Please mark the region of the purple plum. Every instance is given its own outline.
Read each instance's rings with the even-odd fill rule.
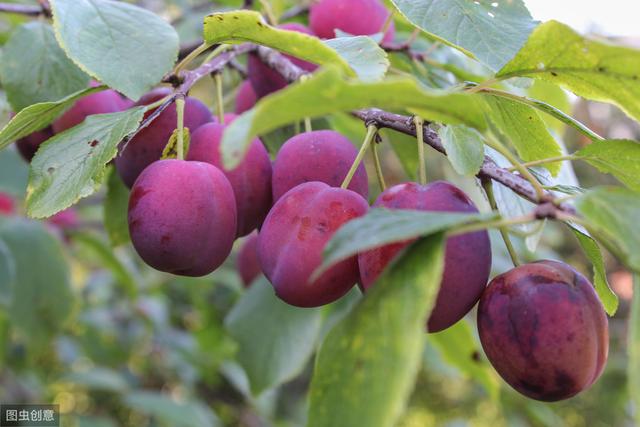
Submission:
[[[215,123],[209,123],[202,126],[193,133],[187,159],[205,162],[209,163],[221,169],[227,177],[233,188],[235,196],[238,216],[238,224],[237,237],[243,237],[261,225],[272,204],[271,188],[272,174],[272,167],[269,155],[261,141],[256,138],[252,143],[242,163],[233,170],[227,171],[223,169],[220,145],[225,126]]]
[[[168,107],[148,126],[140,131],[135,137],[131,139],[115,160],[117,171],[127,186],[131,187],[140,173],[148,166],[161,158],[164,149],[177,125],[177,115],[175,103]],[[184,126],[190,129],[191,134],[200,126],[212,120],[212,116],[207,106],[195,98],[187,97],[185,103]],[[158,88],[143,96],[135,105],[137,106],[148,105],[160,100],[171,93],[170,88]],[[153,110],[146,113],[145,118],[152,114]]]
[[[278,297],[291,305],[302,307],[316,307],[331,303],[344,295],[355,285],[359,278],[357,260],[355,256],[339,263],[332,267],[315,280],[311,281],[311,274],[322,264],[322,253],[326,244],[341,226],[351,220],[366,214],[368,207],[367,201],[354,191],[331,187],[321,182],[309,182],[300,185],[287,192],[274,206],[269,213],[259,234],[258,241],[258,258],[262,270],[272,284]]]
[[[302,133],[291,138],[281,147],[273,167],[273,197],[274,201],[278,200],[282,195],[294,187],[305,182],[319,181],[338,188],[342,183],[357,156],[357,151],[353,144],[344,136],[337,132],[329,130],[322,130]],[[358,168],[348,188],[358,193],[367,199],[369,191],[368,186],[368,177],[365,167],[361,164]]]
[[[465,316],[478,301],[487,284],[491,266],[491,247],[487,231],[479,231],[448,238],[446,243],[444,272],[436,302],[427,323],[428,332],[438,332],[451,326]],[[410,182],[394,186],[381,193],[373,206],[391,209],[400,209],[470,213],[478,212],[476,207],[464,192],[448,182],[438,181],[425,186]],[[386,267],[401,250],[412,242],[401,242],[374,249],[359,255],[359,264],[363,286],[365,290],[371,287]]]
[[[231,252],[237,226],[235,200],[231,184],[219,169],[207,163],[170,159],[155,162],[145,169],[135,182],[130,195],[128,221],[132,242],[137,252],[146,263],[157,270],[183,276],[203,276],[213,271],[221,265]]]

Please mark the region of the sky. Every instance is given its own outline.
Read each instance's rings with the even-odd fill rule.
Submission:
[[[525,0],[526,5],[535,19],[542,21],[554,19],[567,24],[582,33],[595,29],[597,33],[608,36],[640,37],[640,0]]]

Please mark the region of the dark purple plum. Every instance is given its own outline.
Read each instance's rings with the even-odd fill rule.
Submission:
[[[237,237],[245,236],[261,225],[272,204],[271,188],[272,174],[272,167],[270,158],[267,151],[261,141],[256,138],[252,143],[242,163],[233,170],[227,171],[223,169],[220,145],[225,126],[214,123],[209,123],[202,126],[193,133],[187,159],[209,163],[221,169],[228,179],[234,190],[238,216],[238,222]]]
[[[203,276],[217,269],[230,254],[235,237],[236,223],[236,211],[233,190],[227,179],[219,169],[207,163],[169,159],[158,161],[146,168],[136,181],[130,194],[128,220],[131,239],[137,252],[146,263],[157,270],[183,276]]]
[[[339,263],[332,267],[314,281],[310,280],[312,273],[322,264],[322,253],[326,244],[341,226],[351,220],[366,214],[368,207],[367,201],[353,191],[332,187],[320,182],[310,182],[299,185],[285,194],[274,206],[269,213],[259,234],[258,243],[258,256],[261,268],[272,284],[278,297],[289,304],[301,307],[316,307],[331,303],[346,294],[359,280],[358,264],[355,256]]]
[[[287,82],[282,75],[263,63],[256,54],[249,54],[247,65],[248,77],[256,95],[260,98],[277,91],[287,86]],[[297,23],[288,23],[279,26],[281,29],[298,32],[313,36],[313,33],[304,25]],[[316,65],[289,55],[284,55],[296,65],[306,71],[312,72],[318,67]]]
[[[42,143],[46,141],[50,138],[54,136],[53,130],[50,126],[42,130],[37,131],[15,142],[17,146],[18,151],[23,158],[28,162],[30,162]]]
[[[382,31],[390,13],[381,0],[321,0],[311,6],[309,18],[311,30],[319,37],[328,39],[336,37],[334,30],[338,29],[352,35],[373,35]],[[389,42],[393,41],[395,33],[393,21],[383,37],[383,42]]]
[[[251,109],[256,103],[258,98],[252,85],[249,80],[245,80],[239,87],[236,97],[235,113],[240,114]]]
[[[448,238],[446,243],[444,272],[436,302],[427,323],[427,331],[438,332],[451,326],[465,316],[478,301],[488,282],[491,265],[491,247],[487,231],[479,231]],[[373,207],[396,209],[474,213],[478,212],[474,204],[462,190],[447,182],[438,181],[425,185],[409,182],[392,187],[380,194]],[[358,257],[363,289],[370,288],[386,267],[402,249],[412,242],[402,242],[374,249],[361,254]]]
[[[506,382],[519,392],[533,399],[550,402],[567,399],[590,387],[601,375],[608,356],[608,321],[602,305],[589,281],[570,266],[561,262],[545,260],[520,266],[494,278],[481,298],[478,311],[478,326],[481,342],[488,359]]]
[[[291,138],[281,147],[273,167],[273,197],[274,201],[278,200],[282,195],[294,187],[305,182],[319,181],[338,188],[342,183],[357,156],[357,151],[353,144],[344,136],[337,132],[329,130],[321,130],[310,132],[302,133]],[[361,164],[358,168],[348,188],[358,193],[367,199],[369,191],[368,186],[368,177],[365,167]]]
[[[0,216],[5,216],[12,215],[15,211],[15,201],[13,197],[9,194],[4,192],[0,192]]]
[[[164,149],[177,125],[177,115],[175,103],[164,110],[150,125],[143,129],[132,139],[128,143],[115,160],[117,171],[127,186],[131,187],[140,173],[148,166],[161,158]],[[184,126],[190,129],[191,134],[200,126],[212,120],[212,116],[207,106],[195,98],[187,97],[185,101]],[[137,106],[148,105],[160,100],[172,92],[169,88],[158,88],[143,96],[135,105]],[[152,114],[153,110],[145,113],[145,118]]]
[[[262,272],[259,262],[257,253],[258,237],[258,233],[254,232],[245,239],[238,253],[236,261],[236,266],[239,274],[245,287],[249,287],[252,283]]]
[[[57,134],[76,126],[84,121],[88,115],[111,113],[122,111],[126,109],[125,100],[116,91],[108,89],[84,97],[75,102],[73,106],[57,119],[54,122],[52,126],[54,132]]]

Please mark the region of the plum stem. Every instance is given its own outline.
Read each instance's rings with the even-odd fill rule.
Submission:
[[[176,100],[177,122],[177,158],[180,160],[184,160],[185,155],[184,150],[184,115],[185,101],[183,97],[178,97]]]
[[[173,71],[174,75],[178,76],[183,69],[187,66],[197,57],[204,52],[209,49],[212,45],[205,42],[203,43],[191,52],[181,61],[176,65]]]
[[[269,1],[267,0],[260,0],[260,2],[264,11],[264,15],[266,15],[270,25],[275,26],[276,26],[278,22],[277,18]]]
[[[306,117],[304,118],[305,132],[312,132],[312,125],[310,117]],[[300,82],[303,83],[308,79],[308,75],[307,74],[303,74],[300,78]]]
[[[426,185],[427,181],[426,172],[425,153],[424,144],[424,136],[423,132],[424,124],[424,120],[418,116],[414,116],[413,120],[416,128],[416,136],[418,147],[418,155],[419,163],[418,167],[419,179],[419,183],[422,185]]]
[[[499,231],[504,242],[507,250],[514,266],[517,267],[521,264],[517,253],[509,235],[508,228],[506,227],[500,227]],[[492,210],[498,211],[498,207],[493,190],[493,182],[489,179],[482,179],[482,185]]]
[[[214,78],[216,90],[216,94],[217,106],[216,104],[217,113],[220,124],[225,125],[224,106],[223,85],[222,76],[220,72],[214,74]]]
[[[485,139],[485,144],[497,151],[505,157],[521,175],[524,178],[532,185],[536,193],[537,199],[537,204],[543,200],[545,192],[541,185],[538,181],[525,166],[523,166],[515,156],[500,142],[494,136],[490,136]]]
[[[375,168],[377,178],[381,191],[385,191],[387,187],[382,170],[381,163],[378,151],[378,143],[374,143],[372,147],[372,152]]]
[[[496,228],[509,227],[515,225],[527,224],[538,220],[533,212],[525,215],[511,218],[501,218],[492,221],[473,223],[456,229],[447,234],[448,236],[459,235],[492,228]]]
[[[351,182],[351,181],[362,161],[366,152],[371,144],[374,138],[378,131],[378,128],[373,124],[369,124],[367,127],[367,134],[355,160],[354,161],[343,182],[341,186],[342,189],[347,189]]]

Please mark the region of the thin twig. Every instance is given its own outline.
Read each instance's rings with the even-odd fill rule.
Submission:
[[[44,1],[40,1],[38,6],[32,5],[27,5],[8,3],[0,3],[0,12],[19,14],[29,16],[42,16],[51,17],[51,10],[48,2]]]

